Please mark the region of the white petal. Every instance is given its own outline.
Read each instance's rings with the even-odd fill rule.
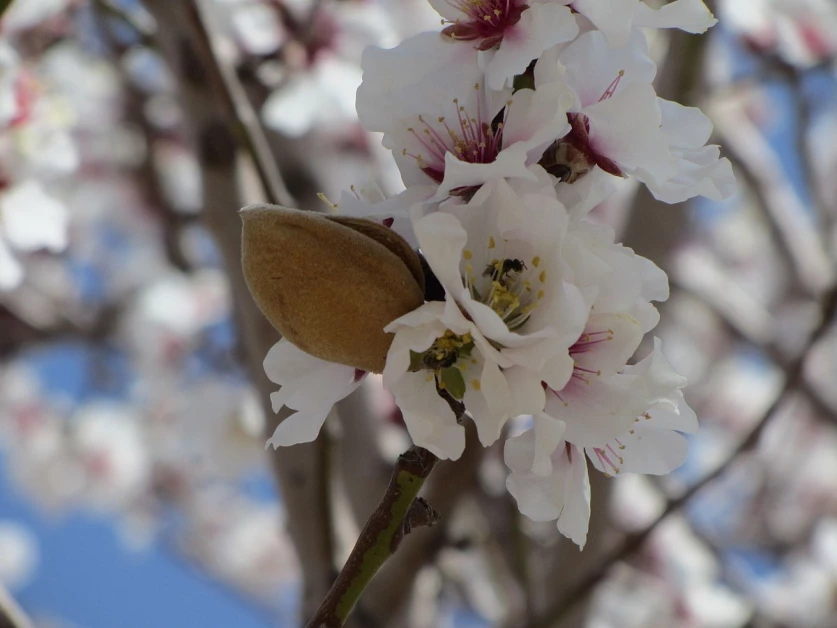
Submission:
[[[480,380],[479,390],[475,390],[471,384],[467,386],[464,399],[465,405],[474,420],[480,441],[486,447],[492,445],[500,436],[502,428],[508,419],[511,402],[509,387],[503,374],[497,364],[485,359]]]
[[[660,128],[661,116],[653,86],[641,84],[634,84],[621,89],[612,97],[584,108],[583,113],[589,117],[591,143],[597,151],[618,163],[621,168],[628,172],[640,168],[657,180],[665,180],[676,174],[674,159],[670,154],[668,141]]]
[[[0,214],[9,241],[17,248],[23,250],[35,250],[43,247],[55,252],[63,250],[67,244],[66,232],[68,215],[66,207],[44,191],[40,184],[33,180],[28,180],[17,185],[0,197]]]
[[[566,482],[566,497],[564,507],[557,522],[558,530],[578,545],[581,550],[585,546],[589,524],[591,495],[586,459],[582,451],[574,446],[567,453],[567,466],[561,470],[568,475]]]
[[[538,58],[542,52],[560,43],[572,40],[578,32],[578,27],[569,9],[556,3],[543,4],[533,3],[521,15],[519,22],[511,29],[507,29],[502,43],[496,52],[492,51],[486,67],[486,76],[490,89],[500,90],[508,79],[523,72],[532,60]]]
[[[634,20],[634,25],[642,27],[665,28],[678,28],[690,33],[702,33],[718,22],[702,0],[678,0],[669,3],[656,10],[641,2],[637,8]]]
[[[414,221],[413,225],[421,250],[434,273],[446,291],[455,296],[459,296],[464,288],[459,268],[462,253],[469,236],[457,218],[447,213],[435,212]]]
[[[534,474],[544,476],[551,474],[553,470],[552,455],[558,448],[564,444],[564,434],[567,426],[561,421],[540,413],[534,417],[535,451],[531,469]]]
[[[638,416],[648,408],[643,388],[636,376],[618,375],[607,377],[598,377],[590,375],[586,383],[573,377],[560,393],[547,392],[545,411],[548,415],[564,421],[567,426],[565,437],[567,441],[580,446],[597,446],[608,442],[626,432]]]
[[[517,366],[504,370],[505,379],[508,385],[512,409],[510,413],[514,416],[526,414],[536,415],[543,411],[546,399],[541,380],[537,373],[533,373],[527,369]]]
[[[636,473],[656,475],[663,475],[669,473],[683,464],[688,454],[689,444],[686,438],[674,431],[645,428],[638,424],[632,433],[625,434],[610,446],[619,454],[618,471],[604,464],[594,452],[589,452],[590,458],[596,468],[608,474],[616,476],[622,473]]]
[[[481,72],[476,62],[477,52],[473,47],[446,40],[437,32],[425,32],[408,39],[395,48],[386,50],[370,46],[365,49],[362,57],[363,81],[357,92],[356,108],[361,123],[367,130],[388,132],[406,118],[428,112],[428,103],[448,102],[457,95],[462,96],[463,85],[469,87],[481,80]]]
[[[402,378],[390,386],[390,390],[402,412],[403,417],[411,438],[416,445],[427,449],[440,458],[454,460],[460,458],[465,446],[465,435],[464,428],[457,424],[455,416],[447,402],[437,394],[435,379],[429,372],[405,373]]]
[[[325,408],[317,408],[313,410],[305,410],[292,413],[278,425],[271,438],[267,441],[267,445],[273,446],[274,449],[312,441],[316,439],[332,406]]]
[[[590,20],[607,38],[610,46],[622,46],[627,42],[630,35],[635,12],[640,0],[612,0],[605,2],[598,0],[574,0],[573,7]]]

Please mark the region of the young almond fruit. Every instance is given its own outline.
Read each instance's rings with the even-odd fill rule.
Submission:
[[[382,329],[395,319],[419,307],[424,301],[424,277],[419,256],[400,236],[381,224],[361,219],[332,216],[271,205],[250,205],[242,209],[242,268],[249,290],[260,309],[277,330],[299,348],[315,357],[380,374],[393,336]]]

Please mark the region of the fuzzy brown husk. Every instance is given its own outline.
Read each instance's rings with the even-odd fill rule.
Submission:
[[[271,205],[256,205],[242,209],[242,265],[245,279],[254,299],[269,321],[291,342],[313,356],[375,373],[382,372],[392,336],[382,329],[393,320],[423,304],[424,278],[418,256],[402,238],[383,225],[362,219],[334,217]]]

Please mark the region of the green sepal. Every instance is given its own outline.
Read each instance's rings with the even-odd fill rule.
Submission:
[[[420,353],[410,350],[410,359],[409,372],[417,372],[426,369],[426,365],[424,363],[424,354]]]
[[[513,94],[522,89],[528,89],[535,90],[535,81],[533,73],[526,72],[526,73],[514,76],[513,83]]]
[[[441,382],[445,390],[455,399],[460,400],[464,397],[466,387],[464,379],[460,370],[455,367],[449,367],[440,370],[440,376]]]

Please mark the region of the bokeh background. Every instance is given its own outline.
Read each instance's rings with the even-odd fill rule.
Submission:
[[[396,455],[409,445],[397,412],[374,378],[337,408],[318,442],[275,452],[263,446],[276,423],[260,363],[276,337],[249,299],[238,268],[239,206],[266,200],[324,212],[318,193],[336,202],[342,190],[374,181],[391,194],[400,190],[399,176],[378,137],[361,130],[353,109],[362,49],[371,44],[389,47],[419,31],[439,28],[439,17],[424,0],[15,0],[0,24],[0,607],[21,609],[38,628],[291,627],[317,606],[381,493]],[[594,480],[591,534],[582,554],[551,526],[522,519],[505,490],[501,450],[471,446],[462,460],[439,466],[427,495],[444,517],[443,525],[413,533],[369,590],[349,625],[363,627],[642,628],[772,626],[837,628],[837,332],[834,328],[837,245],[837,3],[832,0],[718,0],[710,3],[721,22],[703,38],[678,32],[653,34],[660,96],[703,108],[715,123],[715,139],[734,164],[740,189],[729,201],[662,205],[630,181],[592,217],[615,228],[624,242],[668,271],[673,289],[658,330],[673,366],[690,379],[686,396],[702,421],[686,464],[670,476]]]

